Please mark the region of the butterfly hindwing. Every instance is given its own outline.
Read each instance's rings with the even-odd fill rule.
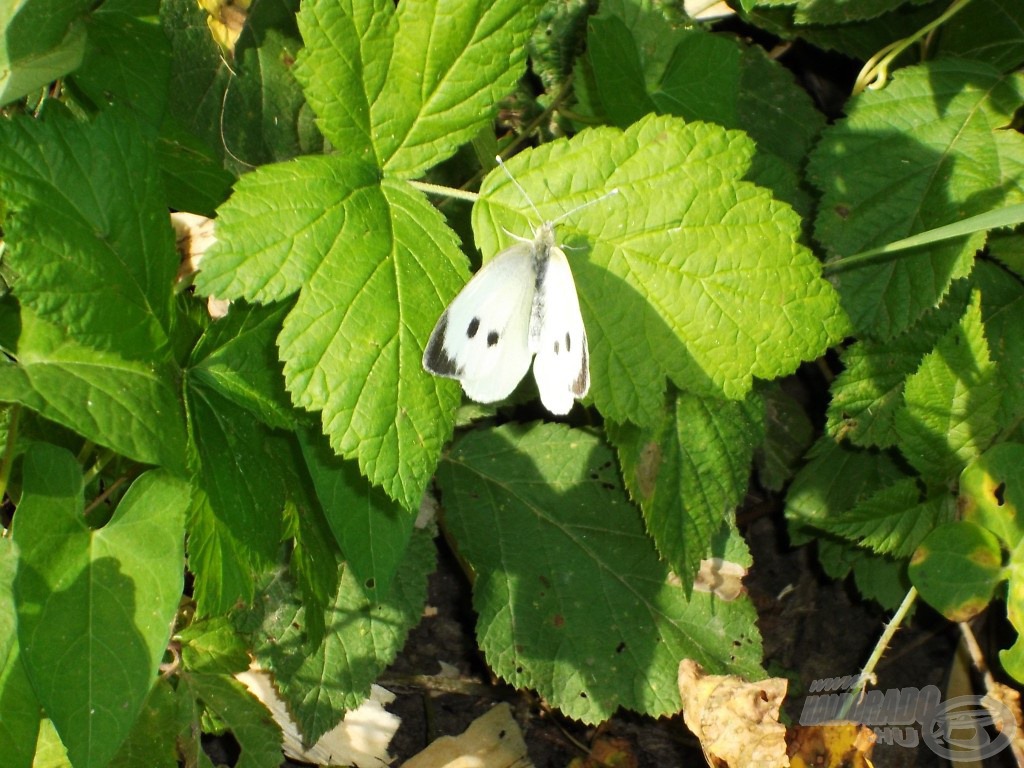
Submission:
[[[532,243],[517,243],[498,254],[477,272],[440,317],[425,348],[422,363],[424,368],[434,374],[459,380],[468,396],[477,402],[488,403],[503,399],[511,393],[529,369],[532,353],[529,347],[529,325],[535,289]]]
[[[574,281],[568,260],[561,248],[551,245],[548,250],[547,264],[538,285],[532,315],[530,336],[536,352],[533,369],[542,403],[552,414],[563,415],[569,413],[575,399],[585,396],[589,388],[589,353],[586,334]]]

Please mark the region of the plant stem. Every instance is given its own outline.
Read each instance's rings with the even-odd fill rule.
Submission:
[[[468,191],[414,180],[410,180],[408,183],[415,188],[427,193],[444,197],[461,199],[473,203],[475,203],[479,197],[478,193]]]
[[[865,64],[858,76],[852,91],[855,96],[867,88],[874,90],[881,89],[887,83],[889,67],[896,58],[917,41],[926,36],[966,6],[972,0],[955,0],[949,8],[940,16],[910,36],[894,42],[884,47],[870,59]]]
[[[875,646],[868,660],[858,676],[856,683],[852,686],[837,716],[839,720],[845,719],[862,692],[868,680],[873,678],[875,668],[886,650],[899,627],[917,598],[916,588],[911,587],[893,617],[889,622]]]

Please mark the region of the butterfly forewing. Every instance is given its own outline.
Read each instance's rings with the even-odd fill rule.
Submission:
[[[459,380],[468,396],[478,402],[488,403],[503,399],[511,393],[529,369],[532,353],[529,348],[529,326],[535,290],[535,277],[532,243],[517,243],[499,254],[482,267],[452,302],[437,322],[423,354],[423,367],[434,374]]]

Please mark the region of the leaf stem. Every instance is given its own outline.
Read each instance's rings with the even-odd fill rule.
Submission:
[[[414,187],[428,194],[432,194],[444,197],[459,199],[474,203],[478,200],[479,194],[475,192],[443,186],[421,181],[411,180],[408,183]]]
[[[873,650],[868,660],[858,676],[857,680],[851,688],[837,715],[838,720],[845,719],[862,692],[868,680],[874,678],[874,670],[899,627],[917,598],[916,588],[911,587],[893,617],[888,623]]]
[[[95,479],[104,468],[113,458],[115,454],[108,449],[104,449],[98,452],[95,462],[91,468],[85,472],[83,480],[83,485],[87,485]]]
[[[945,12],[910,36],[894,42],[884,47],[865,63],[856,80],[852,92],[855,96],[866,89],[879,90],[886,85],[889,75],[889,68],[893,61],[908,48],[931,33],[935,29],[969,4],[972,0],[955,0]]]

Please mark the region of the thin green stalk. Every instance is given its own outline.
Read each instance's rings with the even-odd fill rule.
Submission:
[[[889,68],[893,61],[908,48],[940,26],[965,7],[972,0],[955,0],[949,8],[940,16],[910,36],[894,42],[883,48],[870,59],[865,64],[858,76],[853,89],[853,94],[858,94],[867,89],[878,90],[886,85],[889,75]]]
[[[868,680],[873,679],[875,669],[899,627],[917,598],[916,588],[911,587],[901,604],[883,632],[865,665],[858,676],[856,683],[852,686],[837,716],[839,720],[845,719],[852,708],[861,695]]]
[[[426,193],[436,195],[443,197],[460,199],[475,203],[479,197],[478,193],[468,191],[420,181],[410,180],[409,184],[418,189]]]

